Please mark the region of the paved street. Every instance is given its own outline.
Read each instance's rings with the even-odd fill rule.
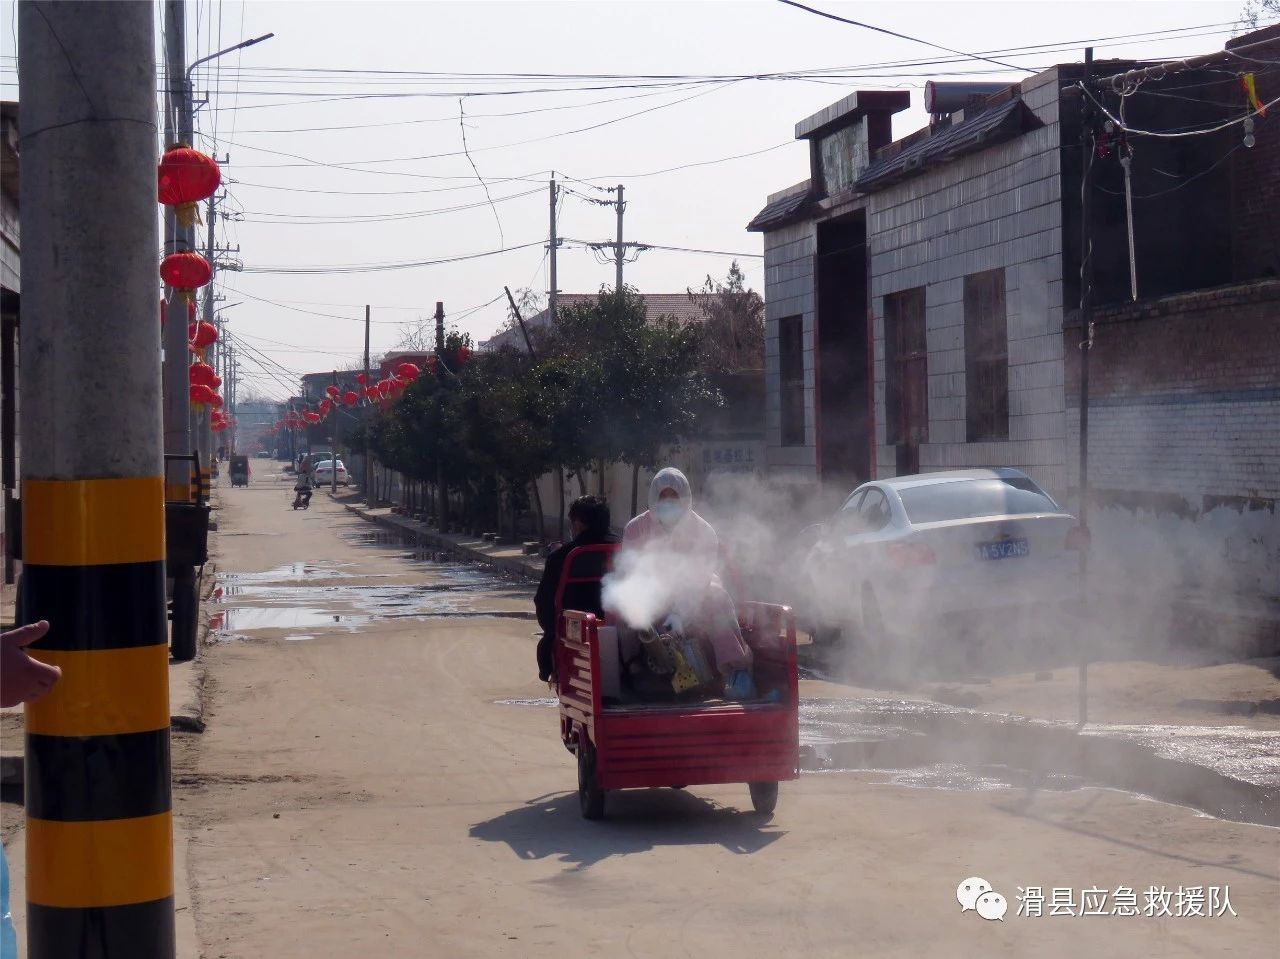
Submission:
[[[320,494],[306,513],[288,510],[287,483],[261,469],[248,489],[223,489],[217,550],[228,639],[206,649],[208,730],[175,739],[175,808],[190,840],[187,862],[202,956],[802,956],[895,955],[1001,956],[1266,954],[1280,933],[1280,831],[1210,819],[1192,811],[1103,790],[943,789],[888,785],[885,774],[811,774],[784,786],[777,814],[767,823],[750,814],[745,786],[628,793],[612,797],[608,821],[588,824],[578,816],[572,759],[559,744],[555,713],[546,706],[503,703],[545,697],[533,675],[532,621],[510,615],[528,610],[529,585],[422,560]],[[1227,886],[1235,918],[1049,917],[1050,889],[1133,887],[1141,909],[1148,886]],[[960,912],[955,886],[968,876],[982,876],[1010,901],[1003,923]],[[1044,918],[1015,917],[1018,886],[1044,886]],[[828,695],[831,687],[806,683],[802,693]]]

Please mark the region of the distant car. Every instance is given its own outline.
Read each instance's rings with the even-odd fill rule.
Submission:
[[[271,458],[272,453],[268,451],[258,451],[255,455],[259,458]]]
[[[808,624],[817,642],[854,640],[871,662],[882,662],[967,625],[1011,641],[1022,612],[1045,613],[1072,597],[1080,549],[1088,545],[1078,522],[1022,471],[1009,468],[933,472],[870,482],[856,488],[830,522],[816,531],[817,539],[802,563],[804,597],[797,606],[810,609]]]
[[[313,473],[313,483],[317,487],[332,485],[335,460],[325,460],[316,464]],[[338,485],[349,486],[349,475],[341,460],[336,461],[337,479]]]

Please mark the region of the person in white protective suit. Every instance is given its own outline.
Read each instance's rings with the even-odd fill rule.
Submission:
[[[689,481],[679,469],[667,467],[656,473],[649,487],[649,509],[632,519],[625,528],[617,568],[626,569],[628,551],[643,551],[648,566],[666,573],[658,578],[659,588],[664,589],[667,613],[662,621],[673,632],[689,630],[709,637],[717,668],[725,682],[726,696],[737,699],[752,698],[756,692],[752,674],[752,652],[743,638],[732,599],[718,579],[719,540],[714,528],[693,510]]]

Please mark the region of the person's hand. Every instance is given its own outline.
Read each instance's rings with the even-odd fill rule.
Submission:
[[[39,699],[48,693],[61,676],[61,670],[57,667],[33,659],[24,648],[44,636],[49,631],[48,621],[41,621],[0,634],[0,706],[7,707]]]

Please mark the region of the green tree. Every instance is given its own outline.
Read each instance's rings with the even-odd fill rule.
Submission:
[[[1241,21],[1251,29],[1257,29],[1260,18],[1280,14],[1280,0],[1247,0],[1240,17]]]
[[[711,375],[746,370],[762,370],[764,366],[764,303],[760,295],[748,287],[738,262],[734,259],[723,283],[708,275],[700,290],[688,289],[689,298],[704,314],[703,333],[705,347],[702,356],[703,371]]]
[[[558,446],[563,462],[581,468],[590,463],[600,470],[601,485],[606,465],[624,460],[633,464],[632,514],[636,507],[639,468],[656,466],[661,446],[677,441],[692,425],[701,411],[719,400],[700,368],[702,329],[664,316],[648,323],[643,299],[628,287],[617,293],[605,287],[595,301],[564,310],[555,329],[543,338],[543,350],[562,364],[563,392],[559,400]]]

